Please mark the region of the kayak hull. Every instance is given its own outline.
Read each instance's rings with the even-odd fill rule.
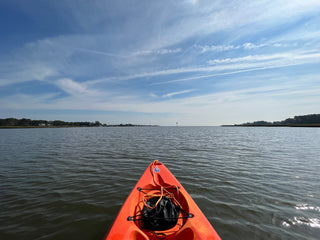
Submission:
[[[166,240],[176,239],[181,240],[203,239],[210,240],[220,240],[219,236],[202,212],[194,201],[184,188],[169,170],[160,162],[154,161],[156,162],[150,164],[141,177],[123,205],[107,235],[105,236],[104,240],[119,240],[123,239],[140,240],[158,239],[164,236]],[[159,191],[159,187],[160,185],[168,189],[173,186],[179,187],[177,191],[172,190],[174,196],[178,201],[184,211],[190,213],[191,217],[179,219],[177,225],[171,229],[164,231],[156,232],[161,235],[156,236],[154,232],[147,229],[144,229],[140,226],[139,221],[131,221],[129,217],[134,216],[142,209],[143,205],[142,198],[145,191]]]

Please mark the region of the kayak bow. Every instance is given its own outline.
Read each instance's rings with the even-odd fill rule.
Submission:
[[[156,160],[150,164],[141,177],[123,205],[108,234],[105,236],[104,240],[120,240],[124,239],[137,240],[173,239],[182,240],[200,239],[207,240],[220,240],[219,236],[202,212],[191,197],[184,188],[169,170],[161,163]]]

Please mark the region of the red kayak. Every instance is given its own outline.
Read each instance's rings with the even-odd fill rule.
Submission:
[[[220,238],[212,226],[191,197],[184,188],[169,170],[160,162],[156,161],[152,162],[141,177],[123,205],[108,234],[105,236],[104,240],[120,240],[124,239],[137,240],[153,240],[164,239],[169,240],[173,239],[190,240],[200,239],[207,240],[219,240]]]

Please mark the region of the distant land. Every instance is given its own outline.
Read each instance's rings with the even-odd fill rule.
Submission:
[[[223,125],[224,127],[228,126],[233,127],[233,126],[254,127],[320,127],[320,114],[308,114],[310,115],[305,115],[297,116],[281,121],[270,122],[264,121],[258,121],[232,125]]]
[[[92,122],[67,122],[59,120],[50,121],[44,120],[33,120],[24,118],[20,119],[12,118],[7,118],[5,119],[0,119],[0,128],[44,128],[65,127],[128,127],[149,126],[157,126],[155,125],[139,125],[127,123],[128,124],[123,124],[113,125],[103,124],[98,121]]]

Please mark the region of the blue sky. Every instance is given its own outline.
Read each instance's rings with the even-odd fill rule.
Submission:
[[[8,117],[72,121],[98,121],[109,124],[125,123],[171,125],[209,125],[232,124],[258,120],[274,121],[305,114],[320,113],[320,4],[319,0],[227,1],[200,0],[162,1],[141,0],[93,1],[48,1],[29,1],[1,0],[0,5],[0,118]]]

